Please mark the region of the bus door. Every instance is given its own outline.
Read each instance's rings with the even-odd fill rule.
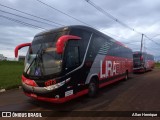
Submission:
[[[81,81],[81,74],[80,76],[81,69],[78,69],[78,68],[80,65],[80,50],[79,50],[80,48],[78,44],[79,41],[73,41],[75,40],[71,41],[73,40],[69,41],[68,40],[67,46],[65,52],[65,57],[64,59],[65,63],[64,61],[65,65],[64,64],[65,69],[64,67],[65,73],[67,78],[70,78],[70,86],[74,89],[74,93],[76,93],[78,89],[78,85]]]

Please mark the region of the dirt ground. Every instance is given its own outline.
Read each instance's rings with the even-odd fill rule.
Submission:
[[[4,93],[0,93],[0,111],[37,111],[41,112],[46,111],[50,111],[50,114],[46,117],[41,118],[46,120],[51,119],[51,116],[55,115],[56,111],[69,111],[67,117],[54,117],[54,119],[76,119],[81,120],[81,119],[85,120],[85,119],[89,120],[94,118],[99,120],[103,119],[112,120],[124,120],[128,119],[133,120],[137,119],[139,120],[148,119],[146,120],[157,119],[157,120],[160,118],[144,117],[119,117],[116,112],[119,112],[119,114],[125,114],[125,110],[130,112],[135,111],[153,111],[159,113],[158,115],[160,116],[160,69],[155,69],[152,71],[150,71],[143,74],[135,74],[131,75],[130,79],[126,81],[123,80],[119,82],[115,83],[104,88],[100,89],[98,96],[95,98],[90,98],[86,95],[68,102],[63,104],[54,104],[33,100],[29,98],[24,95],[22,90],[11,90]],[[104,114],[110,111],[113,111],[112,115],[116,115],[112,117],[102,117],[107,115]],[[71,117],[73,111],[74,114],[74,111],[78,111],[80,115],[79,117]],[[95,112],[97,111],[103,111],[98,113]],[[89,117],[89,115],[93,116],[92,115],[96,117]],[[101,116],[99,113],[103,114]],[[88,117],[84,117],[87,116],[88,114]],[[100,116],[98,117],[95,116]],[[8,118],[3,118],[6,119]]]

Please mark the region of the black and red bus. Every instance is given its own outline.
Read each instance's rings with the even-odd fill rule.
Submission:
[[[29,46],[28,52],[25,59],[25,66],[24,71],[22,77],[22,87],[25,94],[26,95],[35,99],[45,101],[56,103],[62,103],[77,97],[87,94],[90,96],[95,96],[97,92],[98,88],[102,87],[117,81],[124,79],[128,79],[128,75],[132,72],[133,68],[133,59],[132,50],[128,48],[119,42],[104,34],[92,28],[84,26],[76,25],[72,26],[64,27],[43,32],[36,35],[31,43],[26,43],[18,45],[15,49],[15,56],[18,57],[18,50],[23,47]]]
[[[145,72],[149,70],[152,70],[154,67],[154,56],[145,52],[135,51],[137,52],[133,52],[133,72]]]

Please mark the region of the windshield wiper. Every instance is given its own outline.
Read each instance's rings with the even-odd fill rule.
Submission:
[[[36,54],[36,56],[32,61],[28,68],[27,67],[26,74],[31,67],[34,62],[38,59],[40,59],[40,56],[42,56],[42,51],[43,53],[42,47],[42,43],[38,50]],[[34,67],[37,68],[37,67],[38,66]]]

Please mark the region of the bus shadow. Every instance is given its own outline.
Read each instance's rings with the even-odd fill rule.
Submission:
[[[154,71],[152,70],[147,70],[144,72],[133,72],[133,74],[135,74],[139,75],[143,74]]]

